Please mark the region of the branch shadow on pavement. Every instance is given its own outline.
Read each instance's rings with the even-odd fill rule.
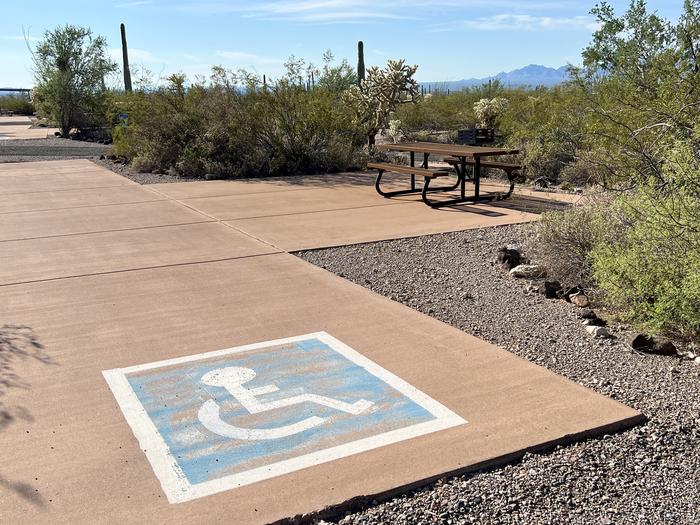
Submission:
[[[33,421],[33,418],[27,409],[21,406],[9,405],[2,399],[10,389],[21,389],[28,390],[32,387],[27,381],[23,380],[16,370],[18,364],[23,361],[32,360],[48,365],[54,365],[58,364],[46,352],[44,347],[30,327],[22,325],[6,325],[0,326],[0,433],[16,420]],[[44,507],[45,503],[44,499],[32,485],[21,481],[14,481],[7,478],[0,473],[0,487],[9,489],[36,506]]]

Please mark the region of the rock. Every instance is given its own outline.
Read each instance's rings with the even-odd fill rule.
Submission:
[[[545,268],[539,265],[520,264],[510,270],[510,274],[515,277],[520,278],[535,278],[546,277],[547,273]]]
[[[647,336],[644,334],[639,333],[634,335],[630,341],[630,345],[634,350],[643,351],[650,351],[653,347],[654,342],[652,337]]]
[[[584,308],[590,305],[590,302],[587,296],[582,292],[578,292],[569,296],[569,301],[573,304],[581,308]]]
[[[571,302],[570,300],[570,296],[579,293],[583,293],[583,289],[582,287],[577,285],[577,286],[568,289],[563,293],[563,297],[567,302]]]
[[[654,339],[653,352],[660,355],[672,356],[677,354],[677,349],[675,345],[671,341],[667,340],[658,340]]]
[[[547,188],[549,187],[549,183],[547,179],[543,177],[539,177],[533,181],[533,185],[537,188]]]
[[[597,319],[598,317],[593,310],[583,308],[579,313],[579,316],[583,319],[587,319],[591,320],[593,319]]]
[[[542,294],[549,299],[557,299],[562,288],[561,284],[557,281],[549,281],[545,280],[538,288],[538,292]]]
[[[208,173],[204,175],[205,180],[219,180],[223,178],[222,176],[217,174]]]
[[[510,270],[516,267],[522,263],[522,256],[518,250],[516,249],[505,247],[501,247],[498,251],[496,259],[497,263],[501,264],[505,269]]]
[[[583,324],[586,326],[607,326],[607,322],[605,320],[601,319],[596,316],[596,317],[588,319],[584,319]]]
[[[677,354],[677,350],[675,346],[671,341],[664,339],[659,339],[640,333],[633,336],[630,342],[630,345],[634,350],[668,356]]]
[[[586,331],[595,338],[606,338],[611,337],[611,335],[607,328],[600,326],[586,326]]]

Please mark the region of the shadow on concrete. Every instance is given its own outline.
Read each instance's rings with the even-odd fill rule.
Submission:
[[[26,360],[34,360],[47,365],[56,365],[55,361],[46,353],[44,348],[30,327],[19,325],[5,325],[0,327],[0,432],[15,420],[34,421],[31,415],[24,407],[7,405],[1,398],[11,389],[16,388],[29,390],[31,386],[16,373],[17,363]],[[19,481],[9,480],[0,473],[0,486],[10,490],[37,506],[45,506],[44,499],[32,485]]]

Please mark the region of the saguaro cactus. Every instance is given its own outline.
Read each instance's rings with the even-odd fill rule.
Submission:
[[[364,51],[363,42],[359,40],[358,45],[358,55],[357,74],[357,78],[358,86],[361,86],[362,81],[365,79],[365,72]]]
[[[132,85],[129,65],[128,56],[127,40],[126,39],[125,25],[123,23],[120,25],[122,48],[123,57],[123,61],[124,83],[126,92],[132,92]]]

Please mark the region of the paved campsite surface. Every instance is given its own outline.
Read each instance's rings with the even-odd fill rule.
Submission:
[[[47,139],[47,137],[53,137],[55,131],[58,131],[55,128],[33,127],[33,122],[31,118],[27,116],[0,116],[0,144],[7,141],[20,140],[43,139]]]
[[[525,451],[624,428],[641,421],[640,413],[453,327],[365,289],[287,253],[292,250],[416,236],[534,220],[536,216],[516,207],[475,206],[439,211],[409,200],[383,201],[374,194],[366,176],[325,178],[139,186],[86,160],[0,164],[0,307],[2,448],[9,452],[0,466],[0,523],[218,522],[226,515],[241,523],[265,523],[338,505],[358,496],[386,495],[448,474],[507,461]]]

